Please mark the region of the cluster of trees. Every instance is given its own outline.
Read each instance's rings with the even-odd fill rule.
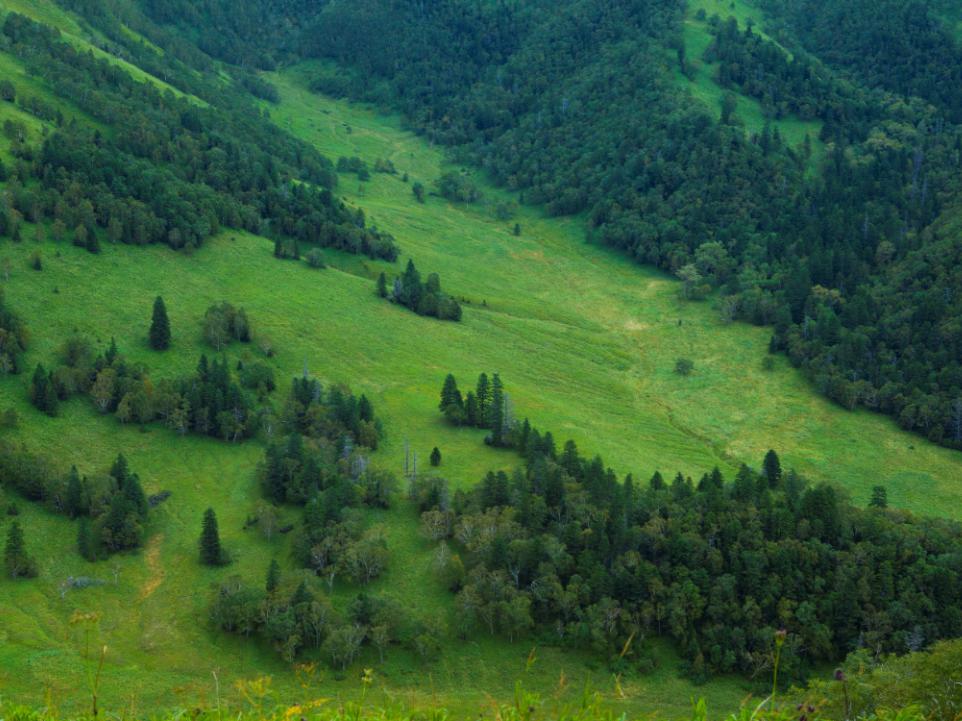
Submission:
[[[191,432],[234,442],[251,437],[260,429],[263,413],[258,408],[257,401],[275,388],[273,370],[263,363],[238,364],[237,377],[232,373],[226,358],[210,360],[202,354],[195,375],[152,382],[145,367],[127,362],[113,339],[107,350],[95,355],[90,340],[83,336],[73,336],[60,349],[60,365],[48,372],[41,364],[37,366],[30,389],[30,397],[35,406],[49,415],[56,415],[59,403],[75,395],[87,394],[100,412],[113,414],[123,423],[146,424],[158,420],[181,434]]]
[[[305,436],[316,441],[324,441],[332,445],[336,452],[349,455],[354,446],[361,446],[375,451],[383,431],[372,404],[365,394],[356,397],[346,385],[332,384],[326,390],[319,381],[305,374],[300,378],[293,378],[290,394],[282,412],[281,423],[285,433]]]
[[[880,502],[865,510],[852,506],[834,485],[809,483],[793,472],[784,472],[774,451],[766,456],[761,473],[744,466],[729,483],[717,469],[697,480],[679,474],[669,481],[656,472],[645,488],[628,476],[622,483],[600,458],[585,459],[571,440],[558,450],[552,437],[523,424],[512,435],[512,442],[526,463],[513,473],[491,473],[472,491],[450,494],[442,480],[422,481],[415,494],[425,534],[445,545],[439,571],[456,596],[458,632],[465,635],[478,631],[514,638],[534,633],[553,642],[594,649],[617,665],[647,664],[643,650],[646,635],[668,635],[678,643],[693,676],[702,678],[713,672],[768,673],[775,629],[788,631],[782,669],[785,678],[798,677],[811,664],[837,661],[858,647],[875,654],[913,650],[962,632],[962,594],[957,550],[962,531],[957,524],[885,509]]]
[[[233,340],[243,343],[250,343],[253,336],[251,325],[246,313],[243,308],[236,308],[228,302],[224,301],[210,307],[205,313],[203,325],[204,338],[215,350],[220,351]]]
[[[409,260],[404,273],[394,279],[393,284],[389,289],[386,274],[382,272],[376,282],[377,293],[382,298],[389,298],[392,302],[405,306],[419,315],[435,317],[441,320],[461,321],[462,309],[457,300],[442,291],[438,273],[430,273],[426,282],[422,282],[413,260]]]
[[[64,123],[46,138],[39,153],[21,147],[15,180],[14,207],[30,221],[48,217],[62,223],[65,230],[89,245],[102,233],[111,241],[138,244],[161,242],[176,248],[195,247],[225,226],[393,260],[397,253],[391,238],[363,225],[363,218],[340,202],[331,192],[337,180],[332,163],[309,146],[275,130],[259,112],[230,97],[206,107],[133,79],[128,72],[104,59],[80,52],[59,37],[58,32],[12,12],[4,21],[3,36],[10,50],[32,71],[49,79],[56,94],[112,129],[109,135],[78,123]]]
[[[26,326],[17,314],[7,304],[3,291],[0,289],[0,375],[20,373],[23,368],[23,354],[26,350],[28,339],[28,334]]]
[[[463,397],[453,374],[447,374],[440,395],[439,409],[450,423],[457,426],[463,425],[491,430],[491,434],[485,439],[488,444],[496,446],[504,446],[514,422],[509,398],[505,391],[499,374],[494,373],[489,382],[488,374],[482,372],[479,376],[474,391],[469,391]]]
[[[344,671],[366,647],[376,650],[382,662],[390,647],[398,646],[412,650],[422,658],[434,658],[440,653],[441,643],[446,631],[438,620],[433,618],[420,619],[392,598],[359,593],[342,613],[335,609],[326,595],[304,583],[285,578],[275,562],[271,562],[264,587],[253,586],[238,576],[230,578],[217,589],[211,608],[211,621],[222,630],[247,636],[255,635],[269,641],[288,662],[293,662],[301,652],[319,653],[338,671]]]
[[[115,553],[140,547],[143,543],[150,505],[137,475],[131,471],[123,455],[119,455],[107,473],[89,476],[80,474],[75,466],[65,475],[56,472],[47,458],[12,444],[4,444],[0,450],[0,481],[5,487],[31,501],[42,503],[49,510],[79,520],[77,542],[78,551],[86,560],[95,561]]]

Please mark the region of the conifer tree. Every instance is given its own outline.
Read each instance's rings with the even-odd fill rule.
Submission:
[[[76,467],[72,465],[68,478],[65,501],[64,503],[66,512],[69,517],[74,518],[87,514],[82,482]]]
[[[476,387],[476,397],[481,419],[485,419],[490,400],[490,386],[487,374],[482,372],[479,376]]]
[[[445,380],[441,393],[439,408],[442,411],[446,411],[450,406],[462,407],[463,404],[461,395],[455,378],[452,374],[448,374]]]
[[[503,445],[504,439],[504,398],[503,387],[499,376],[496,372],[493,376],[492,382],[491,399],[488,409],[488,426],[492,431],[490,438],[492,445],[499,446]]]
[[[388,294],[387,283],[385,272],[381,272],[377,280],[377,292],[378,296],[382,298],[386,298]]]
[[[220,542],[218,526],[216,515],[212,508],[208,508],[204,513],[200,543],[200,560],[204,565],[213,566],[225,565],[227,559]]]
[[[89,519],[83,516],[79,521],[77,541],[77,550],[81,557],[90,562],[97,560],[96,547]]]
[[[152,321],[149,333],[150,346],[155,350],[166,350],[170,345],[171,335],[169,321],[163,299],[159,295],[155,300],[153,308]]]
[[[31,578],[37,576],[37,567],[35,562],[27,553],[22,529],[18,521],[14,521],[11,525],[7,537],[4,556],[6,574],[11,579],[23,578]]]
[[[276,559],[272,559],[268,569],[265,585],[265,588],[268,594],[273,594],[278,589],[280,582],[280,567]]]
[[[884,509],[888,507],[887,494],[887,490],[885,486],[878,485],[873,487],[870,503],[869,502],[870,507]]]
[[[440,465],[442,458],[441,453],[438,447],[434,447],[430,455],[430,462],[431,466],[436,467]]]
[[[764,458],[763,467],[764,475],[768,481],[770,487],[774,488],[778,486],[781,480],[782,474],[782,470],[779,458],[774,450],[769,450]]]

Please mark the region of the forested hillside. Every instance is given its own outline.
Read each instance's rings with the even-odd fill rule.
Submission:
[[[766,2],[768,35],[728,19],[725,3],[698,7],[714,35],[698,77],[683,38],[683,26],[696,12],[679,4],[655,1],[472,4],[396,2],[334,3],[322,10],[302,37],[299,52],[335,60],[339,67],[317,74],[317,89],[400,108],[417,129],[487,170],[495,180],[555,214],[586,213],[589,237],[678,274],[692,298],[719,287],[725,314],[774,327],[773,350],[783,350],[808,373],[820,391],[847,408],[861,405],[897,416],[900,424],[945,444],[962,448],[962,338],[959,334],[958,284],[936,271],[925,288],[908,289],[900,282],[908,267],[924,266],[939,242],[938,217],[955,213],[961,157],[957,92],[962,50],[934,6],[922,3]],[[760,132],[747,133],[736,110],[739,97],[757,100],[769,122]],[[780,120],[820,120],[821,133],[791,144],[779,131]],[[726,89],[720,108],[692,102],[686,86],[708,81]],[[824,157],[812,153],[816,141],[825,144]]]
[[[887,717],[883,706],[934,705],[931,679],[955,663],[962,629],[962,454],[962,109],[957,100],[962,53],[951,3],[749,0],[0,0],[0,678],[0,691],[76,710],[78,688],[104,683],[104,705],[148,703],[224,710],[243,700],[259,715],[288,697],[333,697],[357,718],[376,684],[380,703],[453,704],[465,718],[515,690],[515,705],[495,715],[528,720],[540,708],[622,719],[647,708],[684,715],[694,695],[733,711],[747,694],[770,694],[775,718],[799,716],[774,697],[842,666],[820,695],[828,718]],[[905,680],[899,695],[874,676],[889,656]],[[276,713],[327,718],[311,700]],[[551,705],[522,689],[530,681]]]

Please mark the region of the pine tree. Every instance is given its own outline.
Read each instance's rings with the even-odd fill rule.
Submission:
[[[291,607],[296,607],[304,604],[308,604],[314,601],[314,596],[307,587],[306,582],[302,581],[295,591],[290,600]]]
[[[202,531],[200,538],[200,560],[204,565],[213,566],[226,565],[226,555],[221,546],[217,521],[215,513],[211,507],[204,512]]]
[[[166,350],[170,345],[171,335],[169,321],[163,299],[159,295],[155,300],[153,308],[152,321],[149,333],[150,346],[155,350]]]
[[[446,411],[449,407],[454,406],[459,408],[463,407],[463,403],[460,391],[458,389],[456,380],[453,374],[448,374],[445,380],[441,393],[439,408],[442,411]]]
[[[384,272],[381,272],[377,280],[377,292],[378,296],[382,298],[386,298],[388,294],[386,276]]]
[[[78,528],[77,547],[78,553],[86,560],[92,562],[97,560],[96,547],[93,536],[89,519],[83,516],[80,520]]]
[[[6,573],[11,579],[36,577],[37,573],[37,567],[35,561],[27,555],[23,532],[19,522],[14,521],[8,532],[4,557]]]
[[[886,487],[879,485],[873,487],[870,503],[869,502],[870,507],[884,509],[888,507],[887,495],[887,491]]]
[[[85,515],[87,512],[82,483],[78,472],[76,466],[72,466],[68,478],[65,500],[64,504],[67,515],[72,518]]]
[[[280,567],[276,559],[272,559],[268,569],[265,585],[265,588],[268,594],[273,594],[279,587],[281,574]]]
[[[656,471],[650,480],[649,484],[651,489],[656,491],[663,490],[666,486],[664,479],[660,472]]]
[[[492,445],[499,446],[503,445],[504,439],[504,398],[503,387],[499,376],[496,372],[493,377],[492,382],[491,400],[488,409],[488,421],[487,425],[492,431],[490,438]]]
[[[490,400],[490,389],[489,380],[487,374],[482,372],[479,376],[476,387],[476,395],[478,407],[480,414],[480,418],[485,419]]]
[[[431,466],[436,467],[440,466],[442,458],[441,453],[438,447],[434,447],[430,455],[430,462]]]
[[[763,473],[772,489],[778,486],[782,477],[782,471],[780,461],[778,456],[774,450],[769,450],[764,458],[763,467]]]

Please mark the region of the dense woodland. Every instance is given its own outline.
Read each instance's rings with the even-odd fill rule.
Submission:
[[[60,114],[45,118],[58,126],[38,151],[22,144],[14,148],[20,158],[10,193],[13,207],[31,222],[46,217],[59,223],[56,235],[70,236],[96,253],[100,231],[111,241],[138,244],[161,242],[175,248],[196,247],[224,226],[295,239],[300,242],[392,259],[397,255],[391,237],[365,227],[362,213],[348,209],[331,193],[337,181],[332,163],[308,146],[274,131],[251,102],[246,108],[221,108],[163,93],[103,59],[79,52],[52,30],[15,13],[8,14],[3,29],[5,47],[20,58],[32,72],[48,77],[57,93],[96,122],[94,126],[64,120]],[[97,123],[111,128],[109,134],[97,129]]]
[[[489,633],[511,639],[534,635],[545,642],[593,649],[619,667],[649,668],[644,638],[667,635],[676,640],[695,679],[717,672],[739,672],[753,677],[768,673],[775,630],[788,631],[782,672],[795,679],[813,664],[834,661],[861,647],[873,654],[916,650],[936,640],[962,634],[962,553],[962,527],[952,522],[922,519],[887,509],[885,488],[876,487],[869,509],[855,508],[835,485],[810,483],[792,471],[783,471],[776,452],[769,452],[757,472],[745,466],[727,482],[717,468],[696,481],[678,474],[671,481],[656,472],[647,484],[619,478],[598,458],[584,458],[571,440],[559,449],[551,433],[540,433],[527,422],[511,424],[501,443],[524,456],[524,465],[512,473],[490,472],[473,491],[451,493],[442,479],[424,478],[412,483],[409,491],[421,515],[424,536],[439,543],[438,572],[456,597],[458,633]]]

